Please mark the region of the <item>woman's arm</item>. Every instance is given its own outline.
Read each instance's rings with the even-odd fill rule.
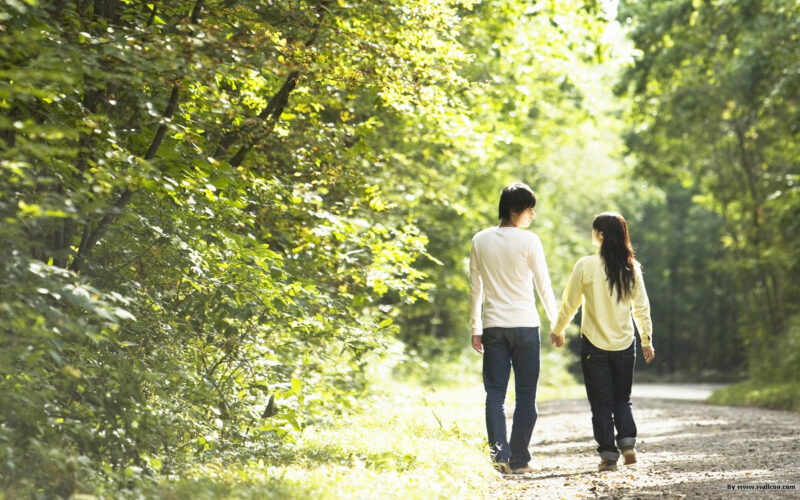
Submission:
[[[650,315],[650,306],[640,266],[635,266],[635,279],[632,297],[632,307],[633,317],[641,337],[642,347],[647,347],[651,346],[652,340],[652,323]]]
[[[582,302],[583,263],[580,259],[575,265],[564,290],[557,320],[552,330],[551,335],[554,344],[561,345],[556,339],[560,339],[563,344],[564,330],[576,313]]]
[[[650,315],[650,306],[640,266],[636,265],[634,270],[635,272],[635,278],[634,287],[632,295],[632,307],[633,317],[640,334],[644,359],[649,364],[655,356],[652,344],[652,321]]]

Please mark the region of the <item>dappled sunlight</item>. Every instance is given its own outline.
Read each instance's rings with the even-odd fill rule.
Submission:
[[[484,442],[482,405],[473,411],[465,409],[471,404],[464,396],[473,393],[472,388],[435,390],[397,381],[390,394],[373,397],[363,413],[346,415],[335,424],[305,427],[297,443],[289,446],[282,460],[277,464],[261,460],[235,467],[213,466],[197,468],[192,474],[194,482],[181,483],[181,488],[205,487],[218,489],[235,488],[237,496],[258,498],[259,487],[269,490],[268,498],[300,497],[346,498],[440,498],[467,497],[488,487],[502,488],[502,479],[491,467]]]
[[[637,450],[638,463],[626,466],[620,462],[616,471],[597,472],[599,459],[595,451],[596,445],[592,435],[591,416],[587,402],[579,400],[554,401],[543,404],[531,446],[536,472],[510,479],[521,492],[520,498],[601,496],[643,498],[666,496],[712,498],[726,496],[728,484],[795,484],[800,471],[796,457],[800,450],[800,444],[797,440],[797,429],[800,425],[800,414],[785,412],[721,407],[688,401],[660,399],[647,401],[646,408],[634,409],[638,427]]]
[[[597,0],[171,0],[167,2],[9,0],[0,6],[0,498],[330,499],[722,496],[725,481],[799,481],[798,413],[702,404],[705,399],[721,404],[800,410],[800,134],[799,1]],[[591,219],[606,209],[624,213],[649,299],[635,307],[652,317],[656,358],[635,361],[637,381],[632,395],[638,430],[638,465],[598,474],[589,403],[578,379],[578,318],[566,327],[566,346],[550,345],[551,295],[560,296],[578,258],[592,254]],[[535,242],[539,293],[510,308],[526,320],[502,317],[501,324],[540,321],[539,415],[530,446],[535,474],[502,478],[489,459],[480,342],[472,338],[471,312],[470,243],[475,233],[497,225],[500,190],[519,181],[535,190],[535,218],[518,235]],[[508,293],[530,285],[525,265],[503,258],[496,267],[524,269]],[[516,400],[512,375],[503,410],[511,418]],[[722,389],[712,383],[751,378]]]

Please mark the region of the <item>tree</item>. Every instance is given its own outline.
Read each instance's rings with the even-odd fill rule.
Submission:
[[[460,81],[453,69],[466,56],[446,32],[458,23],[456,7],[470,2],[345,2],[341,1],[213,2],[193,1],[145,4],[124,1],[11,3],[2,8],[0,196],[2,263],[0,385],[1,475],[21,489],[42,488],[46,495],[69,496],[88,481],[101,482],[179,470],[189,458],[234,451],[268,456],[310,420],[344,411],[362,386],[363,356],[391,332],[391,320],[377,302],[388,292],[412,300],[423,276],[410,265],[422,253],[425,241],[414,226],[383,215],[390,207],[376,178],[392,165],[372,165],[377,152],[370,144],[382,116],[409,115],[446,104],[446,90]]]
[[[788,0],[723,2],[683,1],[622,2],[618,18],[626,25],[640,54],[620,84],[620,91],[630,93],[633,103],[628,146],[640,162],[639,173],[659,183],[674,179],[691,188],[696,202],[718,213],[726,223],[720,240],[725,249],[725,266],[729,279],[735,284],[729,292],[736,298],[737,327],[756,358],[768,359],[768,364],[784,367],[787,357],[768,347],[790,338],[790,318],[798,313],[797,260],[798,245],[795,216],[799,211],[796,177],[799,156],[797,119],[799,110],[796,98],[800,79],[792,68],[800,53],[798,41],[798,5]],[[762,363],[755,363],[753,373],[758,373]]]

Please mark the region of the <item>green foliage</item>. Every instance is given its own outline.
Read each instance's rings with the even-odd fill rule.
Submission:
[[[515,487],[492,470],[484,433],[485,425],[483,407],[485,394],[479,380],[479,370],[469,370],[459,384],[440,386],[424,386],[406,380],[395,371],[397,355],[374,361],[375,372],[369,376],[375,392],[361,399],[359,407],[330,423],[305,428],[296,443],[281,446],[280,456],[269,462],[209,463],[190,471],[189,477],[165,483],[146,494],[163,498],[300,498],[312,496],[322,498],[363,498],[377,496],[389,498],[487,498],[499,491],[511,492]],[[568,396],[581,397],[571,386],[539,400]]]
[[[443,121],[411,120],[390,123],[386,133],[396,170],[404,174],[392,199],[428,238],[427,253],[432,259],[420,259],[418,266],[438,286],[428,292],[431,300],[401,311],[397,319],[403,339],[416,348],[425,336],[446,337],[468,334],[467,259],[471,237],[480,230],[497,223],[497,202],[502,188],[514,181],[528,182],[538,194],[537,218],[532,229],[542,237],[556,291],[563,285],[577,257],[591,251],[588,236],[592,216],[610,206],[612,196],[626,185],[611,181],[627,170],[617,157],[622,145],[614,132],[620,125],[607,108],[615,106],[603,82],[613,74],[615,62],[605,71],[593,71],[605,52],[602,13],[579,1],[536,3],[500,0],[475,4],[473,16],[467,16],[458,38],[473,57],[458,70],[470,85],[459,93],[461,105]],[[588,193],[587,185],[605,186]]]
[[[792,0],[721,2],[647,0],[621,2],[619,18],[628,29],[637,51],[634,63],[624,76],[618,89],[632,97],[628,146],[637,159],[638,172],[655,183],[680,182],[697,204],[721,217],[720,238],[723,248],[714,265],[708,265],[709,274],[718,276],[709,284],[714,295],[721,286],[732,301],[715,305],[729,312],[719,317],[729,317],[751,355],[751,375],[761,378],[761,354],[789,331],[789,319],[798,312],[800,301],[797,216],[800,211],[798,192],[798,165],[800,161],[797,94],[800,84],[796,63],[800,50],[800,6]]]
[[[602,53],[596,41],[601,28],[591,7],[577,1],[543,7],[507,0],[482,4],[468,0],[211,2],[199,0],[146,4],[131,2],[10,2],[0,7],[0,246],[2,252],[0,298],[0,474],[10,497],[37,490],[44,498],[98,492],[124,497],[127,488],[230,460],[274,462],[299,441],[305,429],[347,416],[365,390],[373,352],[396,352],[395,335],[424,346],[425,335],[460,337],[465,330],[463,260],[470,235],[487,223],[496,192],[514,177],[534,182],[557,169],[544,142],[566,141],[565,125],[590,122],[580,103],[578,68]]]
[[[773,381],[796,371],[797,339],[788,319],[797,314],[798,219],[796,99],[797,6],[785,0],[756,3],[623,2],[619,13],[640,53],[619,87],[633,97],[630,114],[608,90],[626,57],[596,1],[530,2],[519,0],[303,0],[141,3],[127,2],[6,2],[0,8],[0,274],[0,487],[9,496],[67,497],[83,493],[122,497],[146,492],[165,497],[261,496],[369,495],[389,484],[406,496],[471,496],[477,489],[473,472],[486,465],[482,439],[465,435],[451,409],[482,419],[482,412],[431,396],[381,403],[379,424],[360,413],[377,371],[388,381],[400,373],[437,388],[463,378],[476,388],[479,356],[468,350],[467,256],[471,235],[496,221],[497,195],[512,180],[531,183],[539,196],[535,229],[543,241],[557,293],[577,257],[590,252],[589,225],[593,215],[608,208],[625,211],[646,270],[658,336],[667,329],[672,361],[691,344],[695,352],[663,370],[729,365],[742,347],[767,354],[772,331],[782,354],[762,357]],[[555,394],[571,382],[565,353],[543,346],[542,393]],[[376,432],[391,420],[395,437],[364,444],[349,420]],[[634,178],[619,135],[634,123],[626,144],[648,185]]]
[[[773,383],[750,380],[717,390],[709,397],[708,401],[717,404],[737,406],[755,406],[776,409],[800,411],[800,386],[795,382]]]
[[[785,381],[793,383],[800,379],[800,315],[791,318],[786,333],[761,346],[759,350],[751,352],[751,366],[754,374],[758,374],[756,380],[761,382],[778,383]]]
[[[424,274],[411,265],[424,252],[425,236],[409,221],[387,214],[392,208],[379,181],[392,165],[377,163],[380,117],[408,119],[426,110],[447,109],[446,92],[463,81],[453,70],[467,56],[447,32],[459,24],[457,8],[470,3],[421,1],[403,7],[381,2],[182,2],[163,4],[60,2],[12,3],[1,6],[0,103],[0,241],[5,279],[0,290],[0,362],[0,473],[9,492],[40,491],[45,497],[120,488],[132,481],[180,473],[190,463],[230,453],[268,458],[309,424],[334,418],[348,408],[363,388],[364,357],[394,331],[390,310],[424,296]]]
[[[488,487],[499,487],[503,480],[492,470],[483,433],[482,387],[467,383],[461,386],[436,391],[392,378],[381,385],[386,390],[361,401],[364,407],[348,413],[336,422],[305,428],[296,443],[282,446],[280,456],[268,462],[255,460],[248,463],[211,462],[191,471],[185,479],[165,483],[148,494],[162,498],[339,498],[363,498],[377,496],[391,498],[445,498],[460,497],[483,498]]]
[[[692,201],[692,191],[675,182],[665,185],[661,196],[643,200],[635,207],[628,208],[632,203],[626,200],[621,201],[624,213],[636,213],[636,219],[632,223],[632,239],[638,258],[643,264],[644,277],[651,302],[652,319],[657,328],[657,358],[651,366],[662,373],[677,373],[710,379],[729,377],[739,377],[746,355],[736,320],[737,308],[736,298],[731,292],[735,287],[735,278],[725,264],[727,255],[724,247],[720,244],[723,234],[723,221],[717,214]]]

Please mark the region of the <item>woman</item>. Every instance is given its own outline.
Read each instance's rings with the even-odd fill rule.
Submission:
[[[635,259],[625,219],[618,213],[606,212],[596,216],[593,222],[592,241],[600,249],[597,254],[579,259],[574,268],[564,291],[558,318],[551,334],[551,342],[560,348],[564,342],[564,330],[580,306],[584,304],[581,326],[581,363],[587,395],[591,406],[593,430],[601,460],[599,470],[614,470],[621,451],[626,465],[636,463],[635,444],[637,432],[630,398],[635,357],[634,318],[640,333],[644,358],[648,364],[654,359],[649,301],[646,293],[640,265]],[[617,431],[615,445],[614,427]]]

